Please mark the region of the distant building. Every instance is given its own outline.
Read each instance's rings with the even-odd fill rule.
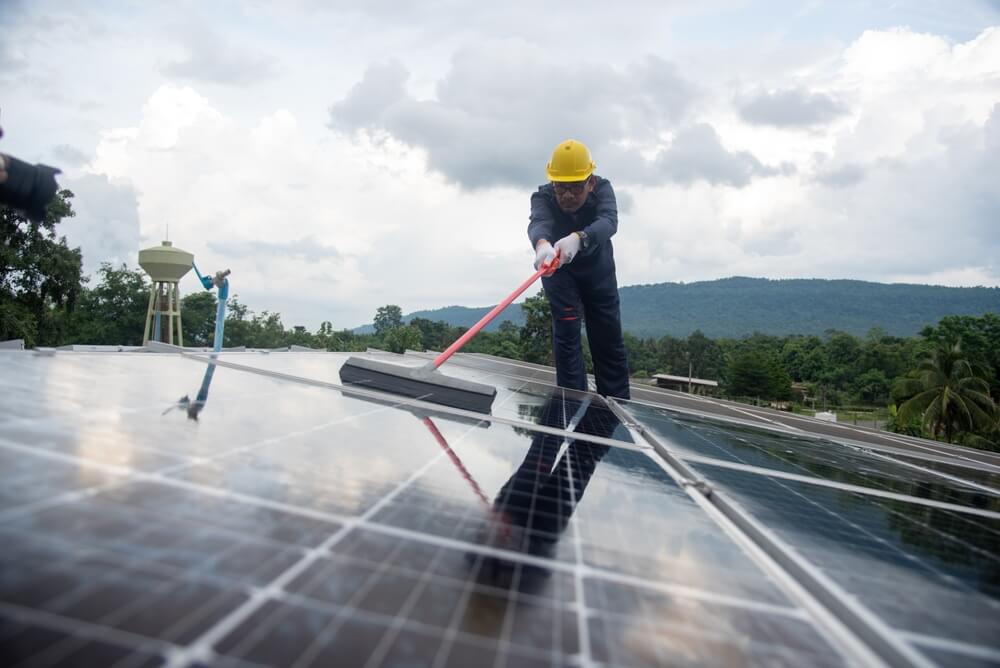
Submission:
[[[704,379],[666,374],[654,374],[652,377],[657,386],[669,389],[696,394],[707,394],[715,391],[718,387],[718,382],[713,380]]]

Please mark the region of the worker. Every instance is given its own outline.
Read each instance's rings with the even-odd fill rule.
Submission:
[[[629,399],[628,369],[620,319],[620,307],[611,237],[616,233],[618,223],[616,199],[611,183],[594,173],[595,166],[588,148],[581,142],[571,139],[558,144],[546,169],[549,182],[532,194],[528,235],[536,253],[535,270],[551,265],[558,252],[560,268],[542,276],[543,288],[549,301],[553,322],[553,350],[559,387],[588,390],[586,371],[581,346],[581,319],[585,324],[593,362],[597,394]]]

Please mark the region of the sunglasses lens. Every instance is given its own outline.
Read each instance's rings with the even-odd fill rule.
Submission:
[[[582,193],[586,185],[586,181],[582,182],[574,183],[555,183],[554,188],[557,192],[577,194]]]

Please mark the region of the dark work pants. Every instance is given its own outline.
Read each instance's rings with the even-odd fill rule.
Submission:
[[[587,390],[586,370],[581,347],[581,319],[585,324],[593,361],[597,394],[629,399],[628,368],[620,320],[619,296],[613,262],[606,262],[577,266],[571,264],[559,269],[551,276],[543,278],[543,286],[551,308],[553,320],[553,348],[558,385],[570,389]]]

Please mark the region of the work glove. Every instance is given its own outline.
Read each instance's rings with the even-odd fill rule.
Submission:
[[[575,233],[571,233],[556,242],[555,249],[559,251],[561,264],[569,264],[579,252],[581,247],[581,241],[580,236]]]
[[[534,265],[536,272],[544,265],[550,265],[556,256],[555,248],[547,241],[541,241],[536,248],[536,255]]]

